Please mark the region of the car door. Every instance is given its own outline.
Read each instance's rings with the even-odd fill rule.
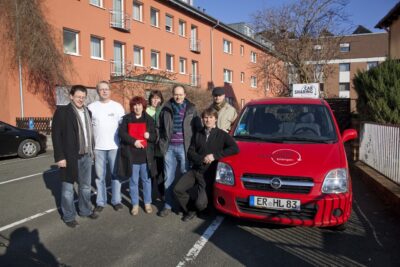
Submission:
[[[20,137],[17,130],[13,127],[4,123],[0,122],[0,156],[4,156],[17,153],[19,144],[20,142]]]

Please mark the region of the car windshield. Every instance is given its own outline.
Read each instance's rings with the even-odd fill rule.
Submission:
[[[258,105],[248,106],[242,114],[234,132],[234,138],[241,139],[270,142],[319,143],[330,143],[338,141],[332,118],[327,107],[323,105],[301,104],[267,104],[265,105]]]

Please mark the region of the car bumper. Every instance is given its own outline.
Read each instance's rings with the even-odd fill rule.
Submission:
[[[322,194],[316,197],[308,195],[294,195],[282,197],[283,198],[296,199],[301,201],[301,207],[300,211],[287,211],[267,209],[251,207],[249,204],[249,196],[259,196],[279,198],[276,194],[268,196],[268,192],[258,191],[252,191],[240,189],[233,186],[229,186],[216,183],[214,187],[214,204],[217,210],[235,217],[253,220],[279,224],[301,226],[307,226],[326,227],[340,225],[346,222],[350,218],[352,203],[352,193],[332,194]]]

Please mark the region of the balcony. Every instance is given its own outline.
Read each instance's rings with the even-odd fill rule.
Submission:
[[[193,52],[198,53],[200,53],[200,40],[191,38],[189,41],[190,50]]]
[[[200,87],[201,81],[201,76],[199,75],[190,75],[190,81],[189,81],[191,86],[198,87]]]
[[[129,15],[126,13],[119,11],[110,10],[110,27],[116,29],[120,31],[126,32],[130,32],[131,23],[131,19]]]
[[[111,60],[110,63],[110,76],[113,77],[118,77],[125,76],[127,72],[127,71],[131,65],[129,62],[123,61],[119,61]]]

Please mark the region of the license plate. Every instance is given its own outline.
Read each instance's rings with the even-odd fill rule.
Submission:
[[[277,198],[262,197],[256,196],[250,196],[249,201],[250,206],[255,207],[268,209],[285,210],[293,210],[300,211],[300,207],[301,203],[300,200],[287,199]]]

